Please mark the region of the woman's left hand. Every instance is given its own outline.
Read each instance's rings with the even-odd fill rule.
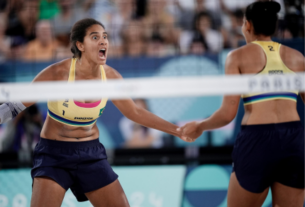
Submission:
[[[194,142],[203,132],[201,125],[201,124],[202,123],[194,121],[196,122],[191,122],[186,124],[182,127],[180,128],[181,134],[182,132],[181,139],[182,139],[187,142]]]

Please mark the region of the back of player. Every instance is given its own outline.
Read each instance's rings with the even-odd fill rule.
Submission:
[[[238,51],[241,60],[239,63],[240,74],[255,74],[256,76],[265,75],[278,75],[293,74],[297,72],[302,72],[302,68],[300,66],[303,62],[303,55],[297,51],[272,41],[254,41],[249,44]],[[277,93],[255,93],[242,95],[245,109],[245,115],[242,122],[242,125],[264,124],[273,123],[278,123],[296,121],[300,120],[299,116],[296,109],[296,106],[298,91],[284,91]]]
[[[299,91],[283,91],[278,93],[266,93],[246,94],[242,95],[245,111],[240,132],[237,137],[232,155],[233,161],[233,169],[230,180],[227,199],[228,207],[261,207],[267,196],[270,186],[272,191],[272,202],[274,207],[301,207],[304,203],[304,129],[296,109],[296,102]],[[277,13],[281,10],[280,4],[273,1],[258,1],[249,5],[246,10],[242,31],[246,40],[246,45],[231,52],[226,59],[225,70],[226,75],[250,74],[257,76],[264,74],[272,75],[277,74],[287,74],[305,71],[303,55],[297,51],[272,41],[271,36],[275,33],[278,19]],[[208,118],[202,121],[189,123],[181,128],[183,138],[194,140],[200,136],[204,131],[220,128],[230,123],[235,117],[239,107],[240,95],[225,95],[221,107]],[[305,93],[300,93],[303,103],[305,98]]]
[[[273,206],[303,206],[304,199],[304,129],[297,111],[296,106],[298,91],[283,91],[279,93],[266,93],[246,94],[242,95],[245,109],[245,113],[242,123],[241,131],[236,140],[233,153],[233,178],[230,183],[228,197],[228,206],[261,206],[267,195],[269,187],[271,187],[273,196]],[[267,1],[269,2],[257,2],[252,4],[247,7],[243,28],[243,32],[247,43],[247,45],[233,52],[228,59],[234,61],[238,70],[236,73],[261,75],[288,74],[299,72],[304,72],[304,58],[302,54],[295,50],[272,41],[271,36],[275,31],[277,20],[277,14],[280,9],[279,3]],[[303,99],[305,94],[301,94]]]

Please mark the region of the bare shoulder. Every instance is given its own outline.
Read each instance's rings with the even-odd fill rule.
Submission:
[[[124,78],[122,76],[118,71],[111,67],[107,65],[104,65],[104,67],[107,79],[120,79]]]
[[[249,45],[245,45],[245,46],[240,47],[229,52],[227,56],[227,63],[234,63],[236,65],[240,65],[245,57],[247,57],[249,52]]]
[[[305,71],[305,59],[302,53],[296,50],[286,46],[282,45],[280,50],[280,54],[282,59],[287,67],[292,70],[297,72],[301,72]]]
[[[257,52],[255,51],[260,49],[259,48],[257,45],[253,44],[248,44],[246,45],[245,45],[233,50],[229,53],[227,58],[229,58],[236,61],[241,61],[246,57],[250,57],[253,53]]]
[[[240,53],[240,49],[236,49],[232,51],[227,55],[225,66],[225,74],[229,75],[236,74],[240,74],[239,66],[240,64],[239,59]]]
[[[305,58],[304,57],[302,53],[297,50],[284,45],[282,45],[281,48],[281,54],[291,55],[289,56],[294,57],[301,59]]]
[[[65,60],[55,63],[49,66],[43,70],[37,75],[33,81],[33,82],[46,81],[55,81],[66,80],[68,79],[71,62],[71,59],[65,59]]]

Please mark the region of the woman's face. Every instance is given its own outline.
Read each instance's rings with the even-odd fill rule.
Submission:
[[[197,27],[200,32],[203,33],[207,32],[211,27],[211,23],[209,18],[204,16],[205,17],[200,17],[200,18],[197,23]]]
[[[108,37],[107,33],[103,27],[97,24],[96,24],[87,29],[87,32],[84,41],[81,45],[82,57],[85,56],[89,60],[97,64],[102,65],[106,64],[106,61],[108,52],[109,44]]]

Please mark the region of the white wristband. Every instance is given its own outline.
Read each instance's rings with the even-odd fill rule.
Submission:
[[[27,108],[20,102],[7,102],[0,105],[0,124],[4,123],[14,118],[21,112]]]

